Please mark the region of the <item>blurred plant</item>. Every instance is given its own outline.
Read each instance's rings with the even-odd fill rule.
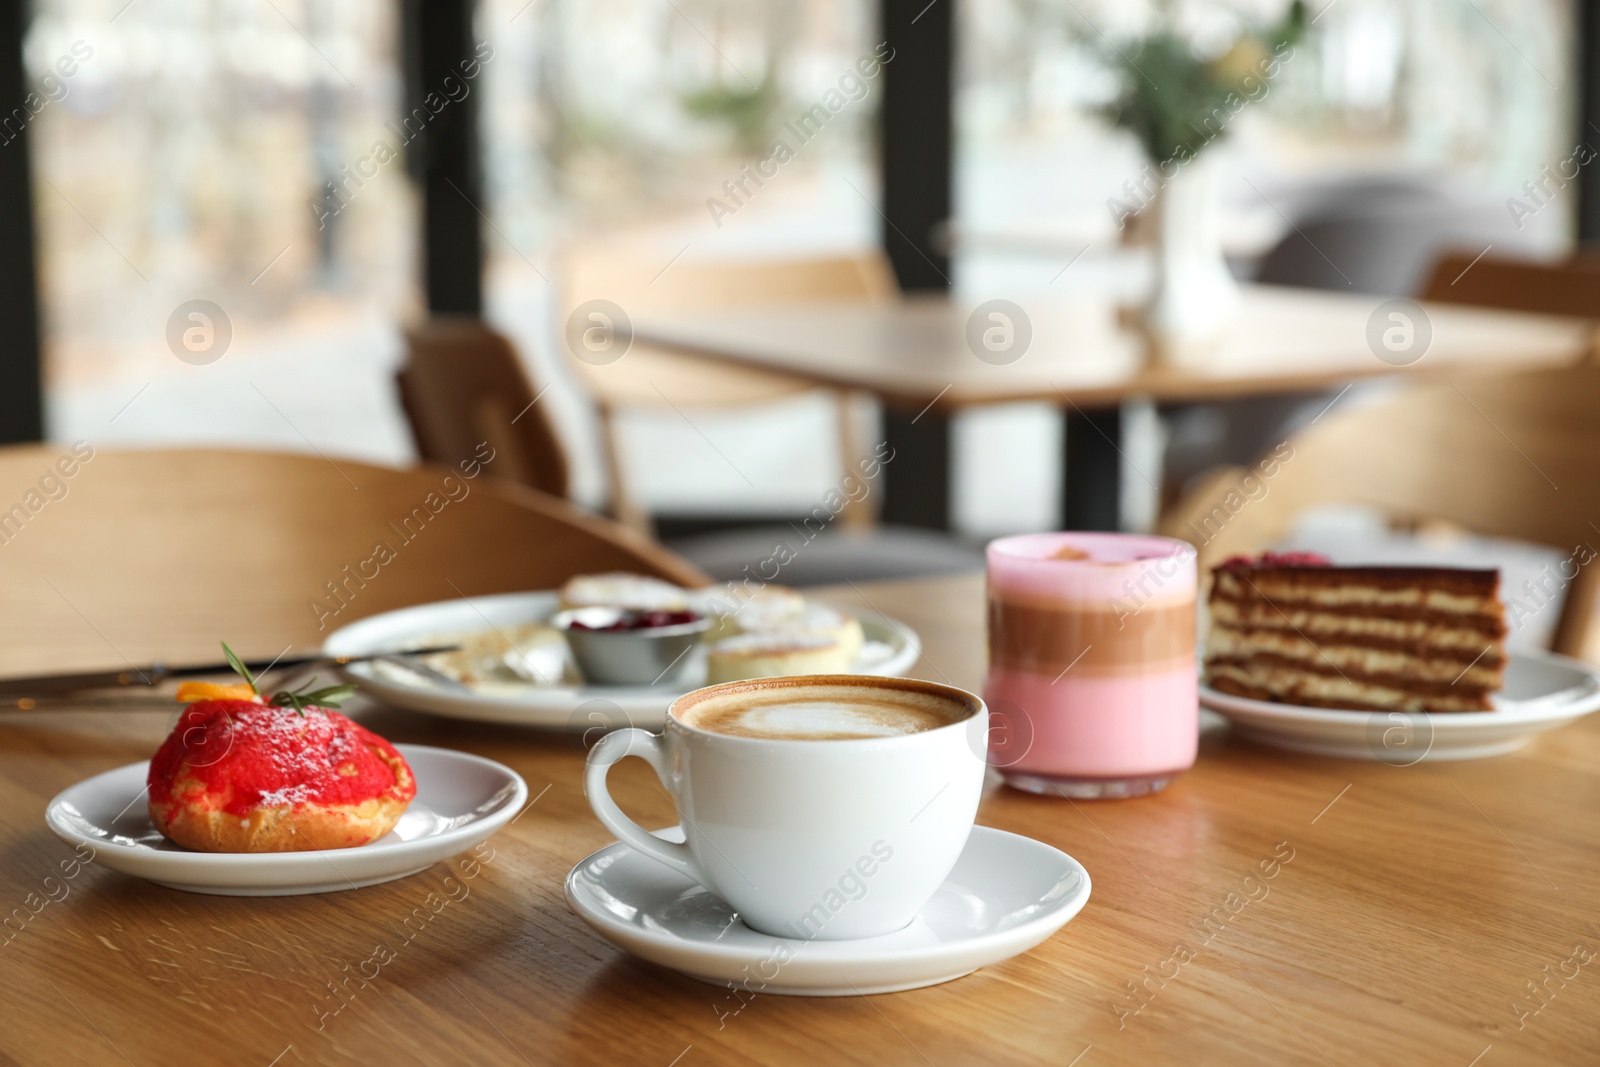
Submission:
[[[1225,132],[1228,120],[1248,100],[1259,99],[1290,47],[1301,39],[1308,25],[1304,0],[1294,0],[1279,25],[1243,34],[1224,53],[1209,60],[1197,55],[1191,44],[1168,25],[1118,49],[1109,61],[1122,82],[1121,92],[1104,113],[1114,124],[1135,134],[1153,164],[1191,158]]]
[[[774,114],[780,101],[775,79],[770,68],[758,86],[746,89],[720,85],[686,94],[680,100],[687,113],[697,118],[725,123],[729,128],[740,151],[746,153],[756,153],[765,149]]]

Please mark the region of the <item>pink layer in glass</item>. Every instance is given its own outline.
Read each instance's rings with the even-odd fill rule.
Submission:
[[[1070,673],[1057,681],[1028,672],[990,670],[983,693],[991,712],[992,760],[1000,771],[1063,777],[1112,778],[1187,770],[1195,761],[1198,738],[1197,678],[1193,668],[1134,677],[1073,678]]]

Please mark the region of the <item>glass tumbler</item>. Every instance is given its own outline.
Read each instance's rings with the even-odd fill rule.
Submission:
[[[1195,549],[1184,541],[1154,536],[1065,532],[1001,538],[987,547],[988,669],[983,695],[991,711],[989,761],[1013,787],[1028,791],[1077,798],[1131,797],[1159,791],[1194,763],[1198,742]]]

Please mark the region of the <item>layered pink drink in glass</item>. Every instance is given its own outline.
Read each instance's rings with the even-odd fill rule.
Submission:
[[[1134,796],[1160,790],[1195,761],[1198,739],[1196,620],[1196,553],[1190,544],[1169,538],[1108,533],[1051,533],[1004,538],[991,542],[987,550],[989,666],[983,695],[991,710],[990,761],[1012,786],[1029,791],[1084,798]]]

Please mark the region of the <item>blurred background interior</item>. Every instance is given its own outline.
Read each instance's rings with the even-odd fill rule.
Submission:
[[[871,300],[943,286],[973,298],[1028,292],[1135,294],[1151,285],[1151,260],[1130,249],[1109,207],[1145,163],[1139,140],[1104,117],[1117,91],[1114,48],[1166,19],[1202,54],[1286,13],[1277,0],[1172,2],[983,0],[646,0],[35,0],[26,13],[9,3],[8,85],[43,100],[0,144],[7,221],[6,436],[123,447],[212,445],[298,451],[405,466],[429,443],[428,344],[450,350],[448,313],[480,314],[522,363],[560,479],[551,489],[654,532],[712,573],[735,574],[759,549],[747,531],[794,528],[882,434],[876,403],[771,375],[661,364],[681,391],[603,381],[566,352],[567,315],[580,300],[629,284],[633,311],[697,307],[762,264],[830,261],[827,296]],[[1531,212],[1508,208],[1600,132],[1584,59],[1596,32],[1582,5],[1560,0],[1343,0],[1310,6],[1305,34],[1263,98],[1239,115],[1215,149],[1226,263],[1240,280],[1379,295],[1417,296],[1447,253],[1563,262],[1598,225],[1581,207],[1590,172],[1545,184]],[[1063,418],[1056,404],[1019,402],[964,409],[950,418],[946,517],[880,511],[876,499],[848,511],[838,529],[880,533],[797,569],[795,581],[932,573],[974,567],[983,538],[1062,526]],[[1123,479],[1115,524],[1141,530],[1218,464],[1244,464],[1327,405],[1321,394],[1159,407],[1134,397],[1121,405]],[[724,185],[885,41],[895,57],[755,194],[732,198]],[[222,359],[194,366],[175,357],[166,332],[175,308],[197,298],[222,308],[233,332]],[[1387,527],[1344,513],[1300,537],[1319,544],[1360,535],[1403,557]],[[408,136],[402,116],[439,89],[426,131],[389,160],[373,153]],[[409,422],[396,377],[410,345],[418,355]],[[37,287],[37,344],[25,306]],[[42,370],[42,410],[29,376]],[[902,79],[886,107],[884,79]]]

